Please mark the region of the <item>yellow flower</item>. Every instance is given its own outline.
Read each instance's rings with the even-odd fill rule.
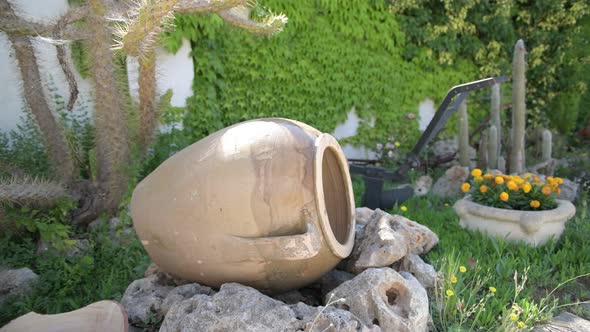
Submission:
[[[485,179],[482,178],[484,177],[478,176],[474,178],[474,181],[477,182],[481,182]]]
[[[476,168],[472,170],[471,175],[474,177],[478,177],[482,176],[482,172],[481,169],[477,168]]]
[[[519,317],[517,314],[513,313],[511,313],[510,318],[513,321],[518,321]]]
[[[403,205],[400,207],[401,211],[402,211],[406,212],[408,209],[405,205]]]
[[[554,178],[551,176],[547,176],[546,181],[548,184],[552,184],[554,182]]]
[[[521,184],[525,182],[520,176],[515,176],[514,178],[513,176],[513,181],[514,181],[518,184],[520,185]]]
[[[481,185],[479,189],[481,193],[486,193],[488,189],[489,188],[485,185]]]
[[[487,173],[482,177],[487,180],[494,178],[493,177],[493,175],[488,173]]]
[[[556,188],[555,190],[558,196],[559,195],[561,194],[561,188],[557,187],[559,188]]]
[[[547,185],[542,188],[542,192],[545,196],[549,196],[551,194],[552,190],[553,189],[549,186]]]
[[[525,182],[522,186],[522,187],[524,193],[529,193],[531,191],[532,187],[532,186],[529,182]]]
[[[531,202],[530,200],[530,205],[532,208],[536,208],[535,209],[540,207],[541,203],[537,200],[533,200]]]
[[[524,175],[524,179],[526,180],[530,180],[532,178],[532,174],[530,173],[525,173]]]
[[[397,141],[394,143],[396,147],[398,147],[402,144],[398,141]]]
[[[454,291],[450,289],[446,290],[446,294],[449,298],[450,297],[454,295]]]
[[[491,287],[490,285],[489,290],[491,293],[495,293],[496,292],[496,288],[492,286]]]
[[[499,196],[500,200],[504,201],[504,202],[508,201],[509,197],[509,194],[505,192],[502,192]]]
[[[521,321],[518,321],[517,326],[522,329],[523,328],[525,327],[525,323]]]
[[[452,276],[450,280],[452,284],[458,283],[456,282],[458,281],[457,278],[454,276]]]
[[[495,179],[494,178],[496,184],[500,185],[504,183],[504,178],[500,176],[496,176]]]
[[[449,206],[449,203],[444,203],[444,206],[447,207]]]
[[[459,270],[461,273],[465,273],[467,270],[465,266],[461,266],[460,265]]]
[[[538,176],[534,176],[533,178],[533,182],[536,183],[540,183],[540,178]]]
[[[462,192],[466,193],[467,192],[469,191],[471,186],[470,185],[470,184],[466,182],[467,183],[463,183],[461,187]]]
[[[562,178],[558,177],[556,177],[554,178],[557,183],[559,184],[563,184],[563,182],[564,182]]]
[[[518,186],[516,182],[512,180],[511,180],[507,182],[507,188],[510,190],[514,191],[518,191]]]

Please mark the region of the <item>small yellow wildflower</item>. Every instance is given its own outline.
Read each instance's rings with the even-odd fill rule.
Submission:
[[[522,186],[522,187],[524,193],[529,193],[531,191],[532,187],[532,186],[529,182],[525,182]]]
[[[458,283],[456,282],[458,281],[457,278],[454,276],[452,276],[450,280],[452,284]]]
[[[497,291],[495,287],[491,286],[490,285],[489,290],[491,293],[495,293]]]
[[[500,200],[504,201],[504,202],[508,201],[509,197],[509,194],[505,192],[502,192],[499,196]]]
[[[518,321],[517,326],[522,329],[523,328],[526,326],[524,322],[520,321]]]
[[[482,176],[482,172],[481,169],[477,168],[476,168],[472,170],[471,175],[474,177],[478,177]]]
[[[500,176],[496,176],[495,179],[494,178],[496,184],[500,185],[504,183],[504,178]]]
[[[547,185],[542,188],[542,192],[545,196],[549,196],[551,194],[552,190],[553,189],[549,186]]]
[[[531,202],[530,200],[530,205],[532,208],[536,208],[535,209],[540,207],[541,203],[537,200],[533,200]]]
[[[466,182],[462,184],[461,188],[462,192],[466,193],[467,192],[469,191],[471,187],[469,183]]]
[[[514,191],[518,191],[518,186],[516,182],[512,180],[511,180],[507,182],[507,185],[506,183],[508,189]]]
[[[454,295],[454,291],[450,289],[446,290],[446,294],[449,298],[450,297]]]
[[[398,141],[397,141],[394,143],[396,147],[398,147],[402,144]]]
[[[518,321],[519,317],[517,314],[513,313],[511,313],[510,318],[513,321]]]
[[[485,185],[481,185],[479,189],[481,193],[486,193],[488,189],[489,188]]]
[[[460,265],[459,270],[461,273],[465,273],[467,270],[465,266],[461,266]]]
[[[449,207],[449,203],[444,203],[445,208],[446,207]]]
[[[401,211],[402,211],[406,212],[408,209],[405,205],[403,205],[400,207]]]

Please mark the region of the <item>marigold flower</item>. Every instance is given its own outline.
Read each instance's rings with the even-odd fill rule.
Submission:
[[[452,284],[458,283],[456,282],[458,281],[457,278],[454,276],[452,276],[450,280]]]
[[[493,175],[488,173],[487,173],[482,177],[487,180],[494,178],[493,177]]]
[[[518,321],[519,317],[517,314],[513,313],[511,313],[510,318],[513,321]]]
[[[524,193],[528,193],[532,190],[532,186],[529,182],[525,182],[522,186],[522,188]]]
[[[460,265],[459,270],[461,273],[465,273],[467,270],[465,266],[461,266]]]
[[[563,184],[563,182],[564,182],[562,178],[558,177],[556,177],[554,178],[557,183],[559,184]]]
[[[524,322],[520,321],[518,321],[517,326],[522,329],[523,328],[526,326]]]
[[[552,190],[552,188],[550,186],[546,185],[542,188],[542,192],[545,196],[549,196],[551,194]]]
[[[504,178],[500,176],[496,176],[494,180],[496,184],[500,185],[504,183]]]
[[[530,173],[525,173],[524,175],[524,179],[526,180],[530,180],[532,178],[532,174]]]
[[[400,207],[401,211],[402,211],[406,212],[408,209],[405,205],[403,205]]]
[[[454,295],[454,291],[450,289],[446,290],[446,294],[449,298],[450,297]]]
[[[485,185],[481,185],[479,188],[480,192],[482,193],[486,193],[488,191],[488,187]]]
[[[515,176],[514,178],[513,176],[513,181],[520,185],[521,183],[522,185],[525,181],[519,176]]]
[[[474,178],[474,181],[477,182],[483,182],[484,179],[482,178],[484,177],[478,176]]]
[[[508,201],[509,197],[509,194],[505,192],[501,192],[499,196],[500,200],[504,201],[504,202]]]
[[[462,184],[461,188],[462,192],[466,193],[467,192],[469,191],[471,187],[469,183],[466,182]]]
[[[477,168],[476,168],[472,170],[471,175],[474,177],[478,177],[482,176],[482,172],[481,169]]]
[[[490,285],[489,290],[491,293],[495,293],[496,292],[496,288],[492,286],[491,287]]]
[[[546,178],[546,182],[550,184],[554,182],[554,178],[551,176],[547,176]]]
[[[507,185],[506,183],[508,189],[514,191],[518,191],[518,186],[516,182],[512,180],[511,180],[507,182]]]
[[[559,187],[555,189],[556,192],[559,196],[561,193],[561,187],[560,189]]]
[[[530,205],[531,207],[537,209],[535,208],[539,208],[541,204],[540,201],[536,200],[532,200],[531,202],[530,200]]]
[[[540,178],[538,176],[534,176],[533,178],[533,182],[536,183],[540,183]]]

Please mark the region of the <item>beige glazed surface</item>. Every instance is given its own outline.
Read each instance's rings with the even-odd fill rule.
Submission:
[[[540,211],[523,211],[502,209],[481,205],[471,201],[469,196],[456,202],[454,208],[460,219],[460,225],[464,228],[481,231],[488,234],[501,237],[514,242],[523,241],[534,246],[544,244],[553,237],[557,240],[561,235],[565,227],[565,223],[574,216],[576,211],[575,207],[571,202],[563,200],[557,200],[558,205],[555,209]]]
[[[338,143],[334,138],[300,122],[284,119],[273,118],[248,121],[221,130],[184,149],[167,160],[137,186],[132,197],[131,210],[135,228],[144,246],[151,257],[162,269],[179,277],[216,287],[227,282],[239,282],[273,294],[309,284],[331,269],[351,252],[354,241],[354,202],[347,162]]]

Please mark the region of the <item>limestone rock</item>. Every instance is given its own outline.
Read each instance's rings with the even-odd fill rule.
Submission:
[[[129,322],[136,325],[141,326],[148,325],[160,320],[165,316],[168,306],[163,306],[164,302],[167,297],[178,285],[175,279],[164,273],[155,273],[146,278],[135,280],[129,285],[122,298],[121,303],[127,311]],[[182,296],[184,289],[176,293],[180,296]]]
[[[17,296],[19,297],[28,295],[32,292],[34,283],[39,279],[38,275],[28,268],[22,268],[18,269],[5,269],[0,271],[0,307],[9,298],[13,296]]]
[[[419,177],[416,181],[414,185],[414,194],[419,197],[424,196],[429,192],[432,186],[433,182],[433,178],[427,175],[423,176]]]
[[[535,327],[533,331],[536,332],[561,332],[584,331],[590,331],[590,321],[586,320],[568,312],[564,312],[550,320],[547,324],[540,325]]]
[[[162,303],[161,308],[162,313],[165,315],[173,305],[177,303],[192,297],[198,294],[202,294],[211,296],[215,294],[215,291],[209,287],[200,285],[196,283],[191,283],[193,284],[188,284],[179,286],[171,290],[166,297]]]
[[[444,139],[446,140],[441,140],[434,142],[432,150],[435,158],[440,159],[446,158],[457,153],[458,149],[458,141],[451,139]]]
[[[370,218],[373,213],[373,210],[369,208],[365,207],[358,207],[360,208],[356,208],[355,212],[356,224],[359,225],[364,225],[368,222]]]
[[[437,274],[433,266],[424,262],[418,255],[412,254],[408,254],[402,261],[400,268],[401,271],[406,271],[412,273],[417,280],[426,288],[430,288],[434,287],[435,281],[437,277]]]
[[[348,272],[336,269],[335,268],[322,277],[321,282],[321,292],[323,298],[330,292],[344,282],[354,278],[354,275]]]
[[[326,297],[325,302],[333,293],[333,298],[344,298],[345,302],[340,305],[346,308],[365,325],[369,326],[373,324],[378,325],[384,331],[393,331],[406,332],[427,331],[429,319],[429,306],[427,293],[423,286],[410,274],[406,272],[399,273],[390,268],[371,268],[363,272],[351,280],[345,282],[335,289]]]
[[[319,315],[321,308],[308,306],[302,303],[291,306],[271,298],[252,288],[235,283],[222,284],[219,292],[212,296],[199,294],[174,305],[167,314],[159,332],[194,331],[232,331],[255,332],[273,332],[305,330],[333,332],[342,331],[371,331],[376,332],[380,329],[369,329],[347,311],[331,307],[327,308]]]
[[[368,268],[389,266],[403,258],[409,253],[418,254],[423,254],[431,250],[438,242],[438,236],[426,227],[408,219],[398,215],[391,215],[379,209],[376,209],[368,222],[361,231],[357,232],[357,236],[355,239],[355,245],[347,264],[347,270],[354,273],[358,273]]]
[[[446,171],[444,176],[438,179],[434,185],[432,191],[433,194],[440,197],[450,197],[457,196],[461,193],[460,189],[462,184],[468,179],[469,175],[469,171],[467,167],[453,166]]]
[[[560,199],[567,200],[572,202],[576,201],[579,195],[579,186],[580,185],[575,182],[568,179],[563,179],[563,184],[562,184],[558,187],[561,188],[561,192],[557,197]]]

